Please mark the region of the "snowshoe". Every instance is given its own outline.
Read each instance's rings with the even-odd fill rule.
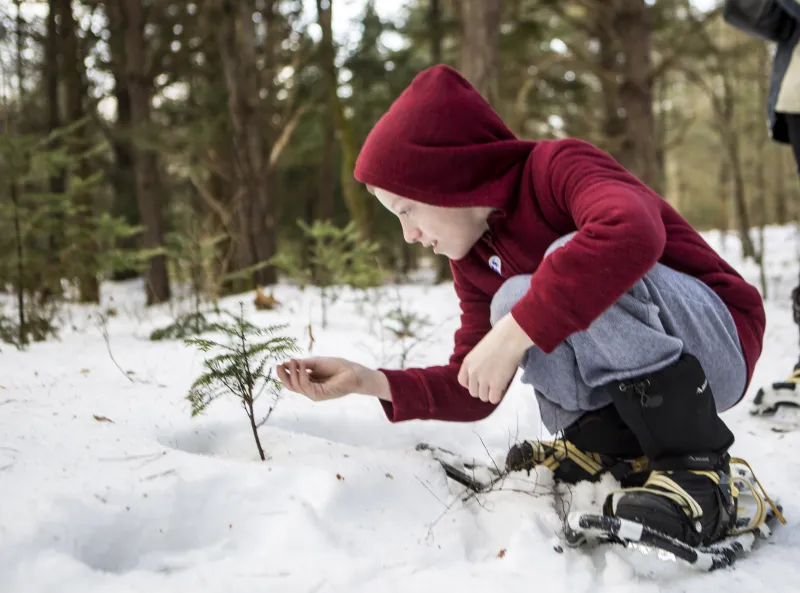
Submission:
[[[576,512],[569,513],[565,527],[565,544],[570,547],[578,547],[594,543],[615,543],[645,551],[656,550],[663,556],[680,560],[698,569],[710,571],[729,566],[751,550],[759,535],[761,540],[770,536],[775,519],[785,523],[780,506],[771,500],[753,474],[749,465],[744,460],[733,458],[730,463],[746,466],[730,476],[728,483],[736,503],[733,520],[717,518],[710,522],[714,527],[705,531],[706,537],[698,544],[690,543],[692,539],[675,537],[675,527],[666,529],[670,534],[656,528],[657,522],[636,520],[636,512],[627,511],[630,517],[619,516],[609,512],[608,500],[603,514]],[[657,477],[647,487],[651,492],[647,493],[650,497],[661,496],[666,500],[672,500],[672,495],[684,499],[663,479],[666,474],[662,472],[654,472]],[[681,508],[684,512],[695,513],[703,509],[691,508],[692,504],[683,499]],[[727,530],[710,543],[710,535],[727,523]],[[652,514],[659,512],[655,505],[646,511],[643,504],[637,512]],[[653,490],[662,488],[662,494],[652,494]],[[675,524],[683,526],[679,520]],[[702,527],[698,534],[704,533]],[[616,508],[619,513],[619,502]]]
[[[500,468],[491,463],[480,462],[474,459],[470,460],[461,455],[440,447],[426,443],[419,443],[416,447],[416,451],[426,451],[436,460],[440,463],[446,474],[450,479],[466,487],[473,492],[478,493],[489,490],[493,484],[502,479],[503,473]]]
[[[777,432],[784,432],[794,430],[800,427],[800,362],[795,367],[791,376],[784,380],[759,389],[751,405],[750,414],[768,419],[773,425],[773,430]]]

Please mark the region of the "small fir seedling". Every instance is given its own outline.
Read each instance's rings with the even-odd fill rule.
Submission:
[[[294,339],[280,334],[286,325],[276,325],[260,328],[244,320],[243,307],[240,303],[240,312],[238,316],[228,312],[224,313],[231,318],[230,322],[218,322],[211,324],[210,331],[224,334],[228,339],[226,345],[209,339],[195,338],[185,339],[184,343],[198,347],[201,351],[210,355],[204,362],[204,372],[194,381],[186,398],[191,403],[192,417],[203,413],[211,402],[225,394],[239,399],[247,415],[260,458],[265,461],[265,455],[256,430],[268,420],[277,403],[281,388],[281,382],[273,376],[274,365],[299,352]],[[273,402],[262,421],[257,421],[254,407],[255,403],[265,392],[273,396]]]

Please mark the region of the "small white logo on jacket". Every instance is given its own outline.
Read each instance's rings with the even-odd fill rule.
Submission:
[[[502,275],[501,269],[502,263],[500,257],[496,255],[494,255],[489,258],[488,263],[490,268],[496,272],[497,274]]]

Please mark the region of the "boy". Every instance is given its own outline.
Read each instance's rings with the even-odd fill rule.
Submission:
[[[546,429],[565,438],[549,443],[525,442],[512,448],[506,462],[510,470],[546,464],[561,481],[593,480],[609,470],[628,487],[610,498],[603,512],[643,523],[692,545],[713,543],[727,534],[736,519],[736,489],[731,486],[728,451],[735,438],[716,413],[734,405],[743,397],[762,347],[766,316],[760,294],[723,261],[676,211],[610,157],[586,142],[573,140],[519,141],[462,75],[446,66],[437,66],[420,73],[370,132],[356,163],[355,177],[399,218],[406,241],[420,243],[449,258],[462,313],[454,351],[447,365],[407,370],[373,370],[338,357],[288,361],[276,370],[289,389],[319,401],[356,393],[378,396],[389,420],[430,419],[465,422],[483,419],[496,408],[519,367],[523,370],[522,382],[533,386]]]

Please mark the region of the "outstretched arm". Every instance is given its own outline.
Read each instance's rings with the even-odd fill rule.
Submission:
[[[459,371],[466,356],[490,330],[490,299],[475,288],[454,268],[455,287],[461,306],[461,326],[455,334],[455,348],[447,365],[401,370],[380,369],[375,370],[342,358],[318,357],[291,361],[277,367],[278,376],[287,388],[317,401],[333,399],[352,393],[376,396],[380,400],[388,419],[393,422],[415,419],[427,419],[465,422],[479,420],[489,415],[497,406],[470,396],[470,389],[459,384]]]

